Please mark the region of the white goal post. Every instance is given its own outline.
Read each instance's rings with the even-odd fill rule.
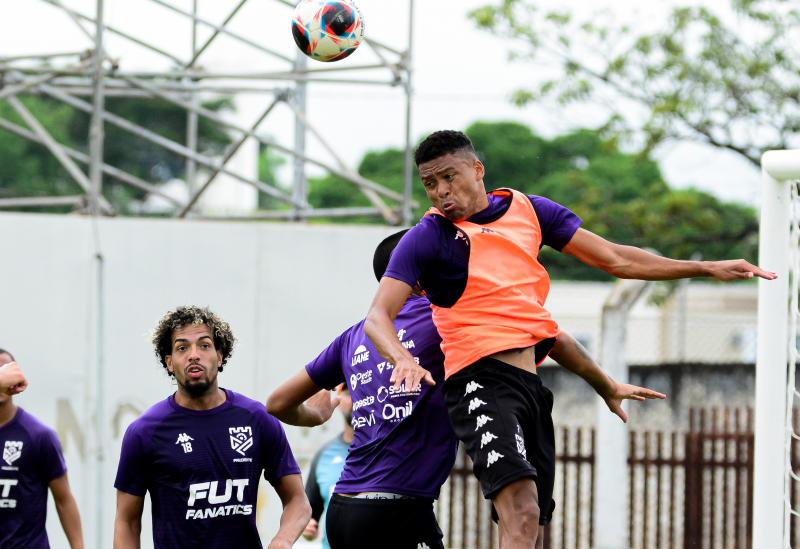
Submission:
[[[759,266],[778,274],[778,279],[773,281],[760,280],[758,294],[758,342],[755,387],[755,426],[753,516],[753,548],[790,548],[789,534],[792,514],[797,511],[790,507],[789,493],[796,474],[791,469],[789,454],[792,439],[797,435],[792,431],[791,412],[797,396],[795,389],[794,369],[797,358],[797,283],[800,251],[798,247],[798,216],[799,208],[796,180],[800,179],[800,150],[767,151],[762,158],[761,206],[759,237]]]

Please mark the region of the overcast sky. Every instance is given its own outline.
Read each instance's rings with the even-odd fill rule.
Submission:
[[[415,137],[440,128],[462,129],[475,120],[517,120],[532,126],[537,133],[550,137],[577,127],[597,125],[605,120],[593,107],[561,109],[554,105],[539,105],[519,109],[507,100],[512,90],[537,80],[535,68],[508,62],[509,42],[475,29],[465,14],[491,0],[417,0],[414,30],[414,98],[412,126]],[[309,85],[308,116],[350,164],[356,164],[366,150],[404,144],[404,99],[401,90],[380,85]],[[757,199],[758,173],[749,164],[730,154],[691,144],[668,144],[656,152],[667,182],[676,187],[695,186],[727,199],[753,203]],[[0,18],[0,55],[60,51],[76,51],[90,46],[89,40],[63,11],[42,0],[19,1]],[[106,0],[106,23],[187,59],[190,51],[190,28],[186,19],[149,0]],[[292,57],[295,50],[289,28],[292,9],[274,0],[250,0],[231,22],[230,29]],[[407,46],[408,0],[359,0],[368,36],[401,50]],[[286,63],[223,36],[200,58],[205,69],[223,72],[280,70]],[[632,0],[559,2],[577,10],[594,10],[604,6],[620,18],[658,23],[673,1],[650,2],[643,8]],[[120,61],[121,70],[170,70],[170,62],[120,38],[108,36],[107,52]],[[292,143],[292,117],[287,109],[278,109],[260,128],[288,146]],[[200,16],[219,23],[238,2],[234,0],[199,0]],[[271,98],[260,93],[239,98],[239,116],[245,125]],[[377,57],[364,45],[347,60],[334,64],[336,68],[373,63]],[[64,4],[84,14],[94,14],[96,0],[63,0]],[[354,73],[352,77],[388,78],[388,71]],[[310,137],[309,152],[328,158],[327,153]],[[183,9],[191,10],[192,0],[164,0]],[[201,43],[210,31],[202,26],[199,33]],[[312,67],[329,66],[310,61]]]

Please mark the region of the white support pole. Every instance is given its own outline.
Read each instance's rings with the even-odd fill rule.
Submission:
[[[783,538],[785,519],[784,489],[787,471],[786,454],[787,406],[788,322],[789,254],[790,238],[789,233],[791,209],[789,186],[785,179],[800,176],[800,151],[768,151],[762,158],[761,208],[759,238],[759,265],[763,268],[777,273],[779,279],[772,281],[760,280],[758,296],[758,342],[755,387],[755,417],[753,543],[753,549],[769,547],[779,548],[785,546]]]
[[[594,474],[594,508],[593,513],[594,549],[628,549],[628,510],[627,505],[628,483],[628,467],[627,463],[628,441],[626,426],[616,416],[609,412],[603,401],[598,400]],[[625,351],[628,313],[651,283],[639,280],[619,280],[615,285],[604,303],[602,315],[600,360],[603,368],[618,383],[628,383],[628,366]]]

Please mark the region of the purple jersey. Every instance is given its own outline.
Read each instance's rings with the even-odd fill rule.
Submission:
[[[330,389],[343,382],[347,384],[353,401],[352,424],[356,432],[335,491],[344,494],[371,491],[393,492],[412,496],[435,499],[455,460],[457,441],[450,425],[441,390],[444,376],[443,357],[440,347],[441,340],[432,321],[428,299],[412,295],[403,306],[394,322],[398,337],[403,345],[423,367],[429,370],[436,382],[435,386],[423,385],[419,391],[393,390],[389,381],[393,366],[382,358],[364,332],[362,321],[342,333],[316,358],[305,367],[309,375],[319,387]]]
[[[427,215],[402,238],[393,252],[384,276],[402,281],[412,286],[419,282],[431,302],[442,307],[452,307],[461,296],[466,286],[468,269],[469,253],[468,243],[462,232],[453,224],[439,215]],[[557,203],[544,197],[529,195],[542,230],[542,243],[560,251],[571,239],[580,226],[582,220],[572,211]],[[499,195],[488,194],[489,206],[468,219],[471,223],[484,224],[493,222],[506,212],[511,202],[511,195]]]
[[[0,428],[0,443],[3,453],[0,463],[0,546],[4,549],[33,549],[50,548],[45,528],[47,505],[47,492],[49,482],[66,474],[66,468],[59,442],[54,431],[21,408],[17,408],[16,415],[11,421]]]
[[[261,547],[255,516],[259,476],[263,470],[265,479],[273,485],[286,475],[300,472],[279,422],[267,413],[263,404],[226,389],[227,398],[223,404],[210,410],[197,411],[180,407],[171,396],[152,407],[128,427],[123,440],[115,487],[121,491],[142,497],[149,491],[152,505],[153,540],[156,548],[200,547]]]

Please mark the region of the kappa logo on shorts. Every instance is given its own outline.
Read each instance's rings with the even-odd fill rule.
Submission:
[[[17,460],[21,457],[22,447],[23,449],[23,441],[15,441],[7,440],[4,447],[3,454],[3,460],[10,466]]]
[[[489,467],[501,459],[505,457],[504,455],[493,450],[492,449],[487,456],[487,468]]]
[[[483,386],[474,381],[471,381],[467,383],[465,392],[464,396],[466,396],[476,391],[476,390],[484,388]]]
[[[490,417],[482,414],[476,418],[476,426],[475,431],[485,426],[489,421],[493,421],[494,420]]]
[[[249,425],[244,427],[230,427],[229,431],[231,448],[244,457],[245,452],[251,448],[254,442],[253,440],[252,429]]]
[[[430,549],[430,546],[423,542],[422,542],[417,545],[417,549]]]
[[[488,431],[482,434],[481,439],[481,444],[480,448],[483,449],[485,445],[489,444],[494,440],[498,438],[497,436],[492,433]]]
[[[486,402],[476,397],[469,402],[468,407],[468,413],[470,414],[481,406],[487,404]]]

